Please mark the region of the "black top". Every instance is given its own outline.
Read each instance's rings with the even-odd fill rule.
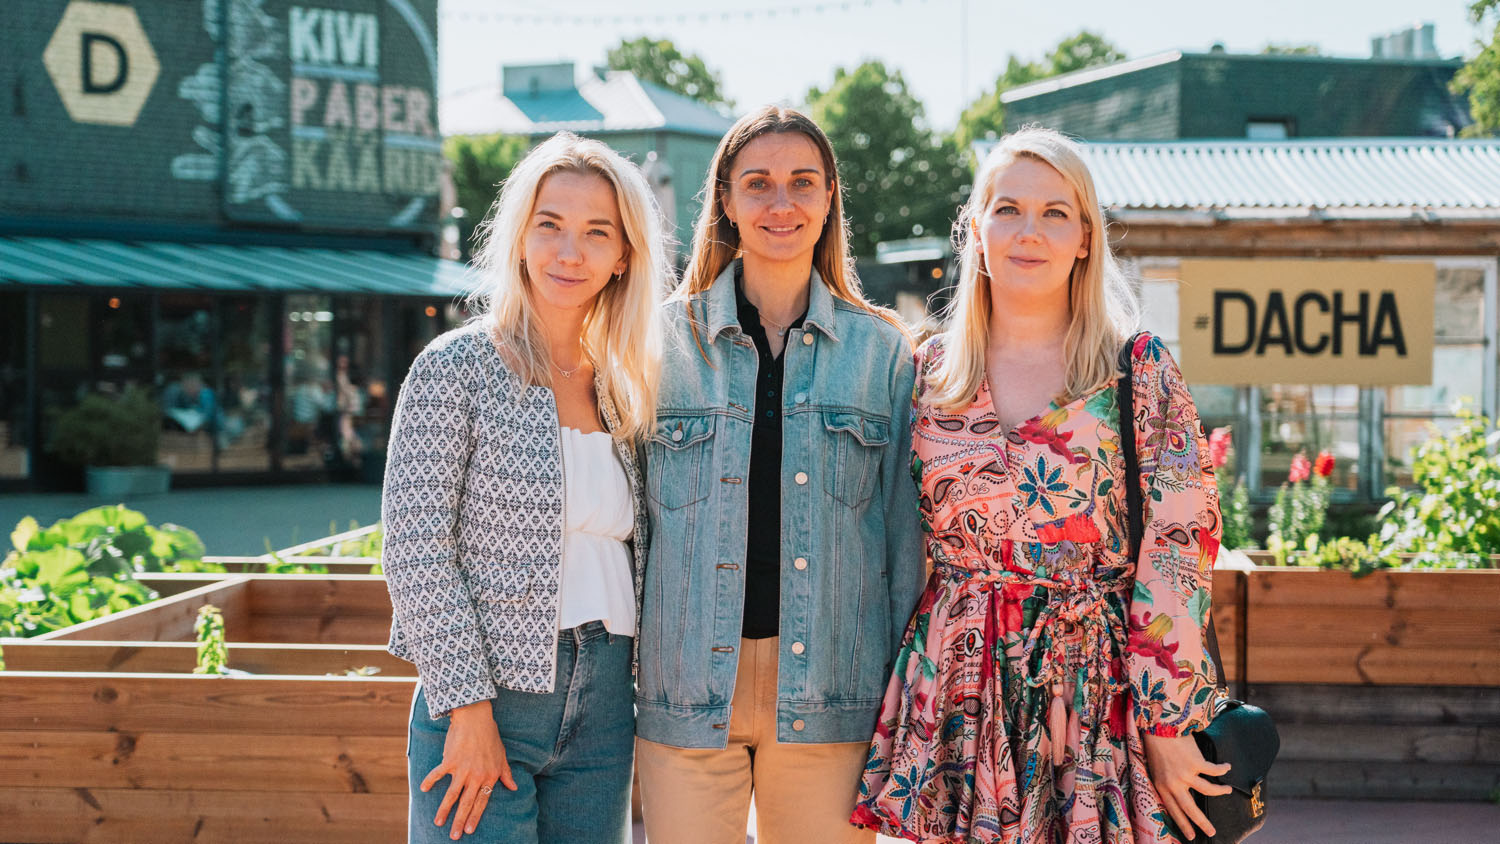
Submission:
[[[781,503],[782,433],[782,394],[785,343],[782,356],[773,356],[757,309],[745,296],[742,275],[736,271],[737,315],[741,329],[753,340],[759,358],[749,468],[746,492],[749,500],[746,559],[746,585],[742,632],[744,638],[759,639],[777,636],[779,632],[779,585],[781,557],[780,515]],[[788,326],[788,331],[802,325],[805,313]]]

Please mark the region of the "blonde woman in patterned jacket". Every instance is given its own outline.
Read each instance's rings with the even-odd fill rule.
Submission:
[[[598,142],[561,133],[534,149],[512,172],[491,213],[478,261],[484,286],[472,297],[483,316],[434,340],[415,360],[397,402],[382,503],[386,535],[383,563],[394,607],[390,651],[415,663],[420,678],[409,727],[410,843],[471,836],[483,842],[617,844],[627,837],[632,759],[632,661],[647,535],[636,444],[653,423],[660,352],[656,308],[665,273],[661,225],[647,183],[637,168]]]

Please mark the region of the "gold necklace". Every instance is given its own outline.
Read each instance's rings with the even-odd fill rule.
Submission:
[[[579,358],[577,364],[571,369],[563,369],[555,360],[551,360],[549,355],[549,361],[556,370],[566,379],[571,379],[583,366],[587,359],[582,350],[582,343],[580,337],[579,348]]]

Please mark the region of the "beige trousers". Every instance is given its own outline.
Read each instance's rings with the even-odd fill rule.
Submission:
[[[752,792],[756,808],[756,844],[874,844],[874,832],[855,828],[848,822],[868,752],[868,743],[783,744],[776,741],[776,715],[778,638],[742,639],[726,749],[683,749],[637,738],[636,763],[641,782],[643,813],[648,844],[744,844]]]

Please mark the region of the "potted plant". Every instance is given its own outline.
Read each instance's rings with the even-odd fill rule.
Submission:
[[[75,406],[57,414],[53,419],[46,447],[62,461],[85,469],[88,491],[91,495],[108,498],[163,493],[169,489],[170,469],[157,463],[161,412],[143,388],[129,388],[120,396],[91,393]]]

